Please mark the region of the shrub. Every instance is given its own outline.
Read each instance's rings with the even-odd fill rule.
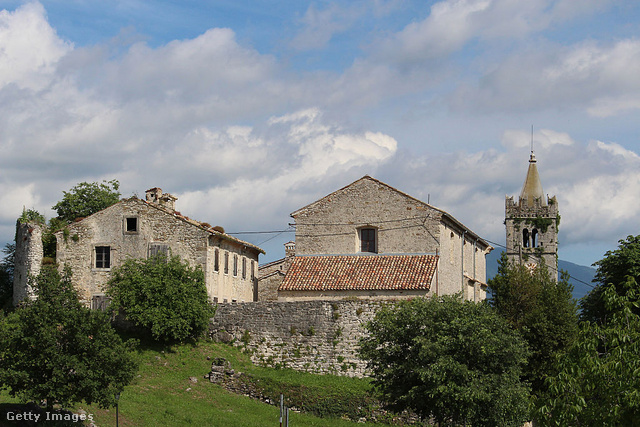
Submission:
[[[107,295],[112,298],[110,310],[117,315],[121,310],[128,321],[147,332],[157,341],[180,341],[201,336],[207,328],[214,311],[209,303],[201,267],[192,268],[177,257],[166,258],[162,256],[142,260],[138,259],[128,259],[123,265],[112,272],[112,277],[107,284]]]
[[[137,369],[137,365],[131,352],[135,343],[131,341],[124,343],[111,326],[105,313],[90,310],[79,303],[78,296],[71,283],[68,271],[61,277],[55,266],[43,266],[40,274],[31,281],[37,296],[37,300],[29,300],[0,322],[0,383],[8,387],[10,394],[26,402],[46,400],[48,405],[58,403],[64,407],[83,400],[90,405],[93,401],[104,407],[114,406],[115,402],[114,394],[121,392],[132,379]]]

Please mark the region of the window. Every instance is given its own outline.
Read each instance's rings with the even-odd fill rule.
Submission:
[[[149,248],[148,257],[151,258],[157,256],[164,256],[165,258],[169,257],[169,247],[167,244],[159,243],[151,243],[149,244]]]
[[[94,310],[106,311],[111,301],[112,300],[108,297],[104,295],[93,295],[92,297],[91,304],[91,308]]]
[[[229,256],[228,252],[225,252],[224,257],[224,273],[227,274],[229,273]]]
[[[219,250],[216,248],[214,251],[214,271],[218,272],[219,270]]]
[[[361,252],[377,253],[376,240],[376,228],[361,228],[360,231],[360,237],[361,249],[360,247]]]
[[[234,256],[233,273],[234,276],[237,276],[238,274],[238,257],[235,253]]]
[[[538,247],[538,243],[537,240],[538,233],[537,229],[534,228],[532,231],[531,235],[531,239],[532,243],[531,246],[535,248],[536,247]]]
[[[252,259],[251,264],[251,280],[254,281],[255,279],[255,263]]]
[[[138,218],[136,217],[126,217],[124,222],[125,230],[125,234],[137,234],[138,232]]]
[[[246,258],[243,257],[242,260],[242,278],[243,280],[246,279]]]
[[[529,230],[525,228],[523,231],[523,246],[524,248],[528,248],[529,246]]]
[[[110,268],[110,246],[95,246],[95,268]]]

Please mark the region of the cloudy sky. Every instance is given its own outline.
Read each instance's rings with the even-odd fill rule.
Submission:
[[[155,185],[179,197],[176,208],[190,217],[224,227],[229,232],[286,230],[291,220],[289,213],[367,174],[445,210],[486,239],[504,245],[504,196],[519,194],[528,164],[532,124],[539,170],[545,192],[558,198],[561,215],[560,258],[589,266],[622,238],[640,232],[640,148],[638,117],[640,106],[640,2],[608,0],[454,0],[436,1],[372,0],[328,2],[244,0],[196,1],[89,0],[28,2],[0,0],[0,167],[0,244],[13,240],[15,220],[25,206],[54,217],[50,207],[78,182],[119,179],[123,196],[141,195]],[[282,243],[293,238],[293,233],[238,235],[267,249],[266,262],[283,256]]]

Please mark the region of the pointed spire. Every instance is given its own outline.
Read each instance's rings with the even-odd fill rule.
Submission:
[[[536,199],[540,199],[540,206],[546,206],[547,202],[545,198],[536,164],[536,158],[532,149],[529,161],[529,166],[527,174],[520,197],[520,201],[526,200],[528,206],[534,206]]]

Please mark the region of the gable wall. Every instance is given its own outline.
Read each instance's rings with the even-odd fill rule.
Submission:
[[[111,268],[118,267],[128,258],[148,258],[149,244],[154,242],[169,244],[171,255],[176,255],[193,266],[199,265],[204,266],[206,261],[206,232],[195,227],[165,212],[152,207],[137,199],[129,199],[121,202],[69,226],[67,238],[61,233],[57,233],[57,261],[61,266],[68,266],[72,268],[74,282],[78,288],[82,300],[89,301],[92,295],[103,293],[103,284],[110,278],[110,269],[95,269],[95,246],[111,246]],[[128,234],[124,233],[124,218],[129,216],[138,216],[138,234]]]
[[[441,213],[384,185],[370,179],[363,179],[302,210],[296,217],[296,255],[339,254],[354,254],[360,251],[359,244],[358,227],[369,225],[377,228],[378,253],[383,254],[406,253],[435,253],[439,246],[440,221]]]

